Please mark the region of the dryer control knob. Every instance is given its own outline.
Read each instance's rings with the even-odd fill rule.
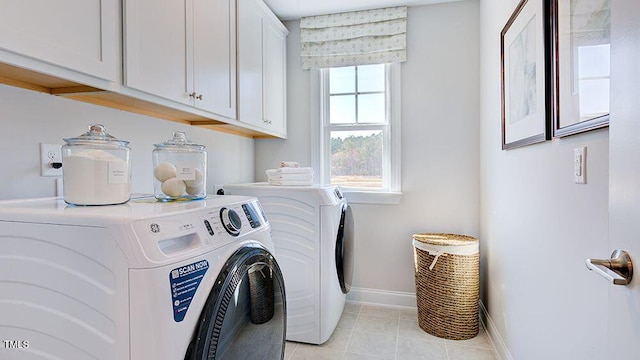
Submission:
[[[223,225],[225,229],[230,235],[234,236],[238,236],[242,227],[242,222],[240,217],[237,212],[232,209],[222,208],[220,211],[221,220]]]

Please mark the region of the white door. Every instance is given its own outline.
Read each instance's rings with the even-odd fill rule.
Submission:
[[[638,359],[640,355],[640,69],[638,65],[640,52],[640,0],[614,0],[610,2],[612,7],[611,22],[612,28],[611,89],[610,156],[609,225],[609,250],[622,249],[629,251],[635,267],[631,284],[624,286],[609,285],[607,306],[608,318],[607,330],[609,359]],[[606,258],[609,254],[604,254],[598,257]]]

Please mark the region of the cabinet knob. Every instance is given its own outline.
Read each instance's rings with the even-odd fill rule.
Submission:
[[[203,95],[201,94],[197,96],[196,95],[196,99],[201,100],[203,99]]]
[[[194,92],[187,94],[190,96],[188,97],[195,98],[196,97],[196,93]]]

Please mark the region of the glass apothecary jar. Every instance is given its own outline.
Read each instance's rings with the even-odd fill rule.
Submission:
[[[66,143],[62,146],[63,176],[63,196],[65,202],[75,205],[109,205],[126,203],[130,198],[131,190],[131,174],[129,142],[117,139],[107,133],[104,126],[100,124],[91,124],[87,132],[77,137],[63,139]]]
[[[172,138],[160,144],[156,144],[153,151],[154,181],[154,191],[156,199],[163,201],[199,199],[206,197],[207,156],[204,145],[195,144],[188,140],[185,133],[176,131]]]

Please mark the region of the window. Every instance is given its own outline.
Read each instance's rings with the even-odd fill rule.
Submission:
[[[358,202],[389,203],[378,194],[388,197],[395,192],[398,196],[400,191],[399,120],[400,89],[399,82],[399,64],[374,64],[371,65],[352,66],[319,70],[320,112],[318,138],[320,150],[318,164],[321,183],[342,186],[351,202],[355,195],[349,196],[349,193],[361,193],[360,198],[364,195],[369,198]]]

